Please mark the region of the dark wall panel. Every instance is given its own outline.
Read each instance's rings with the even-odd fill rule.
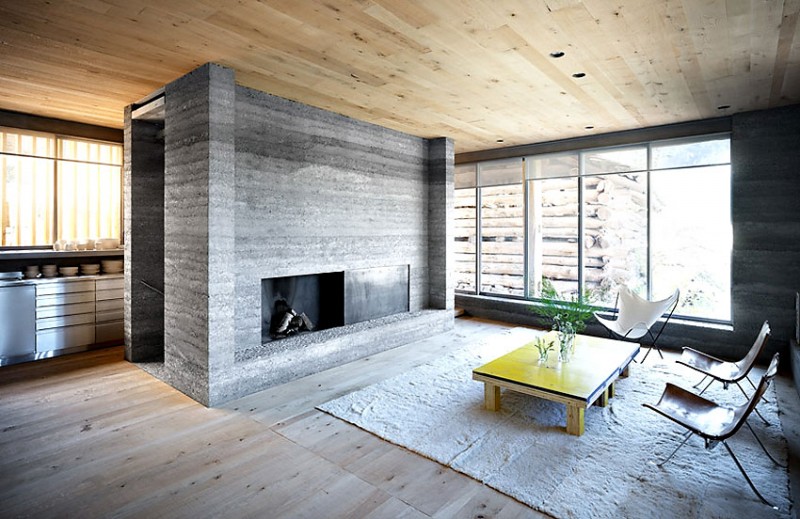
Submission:
[[[734,287],[734,330],[738,342],[742,343],[757,332],[763,320],[769,320],[773,331],[773,342],[784,344],[794,333],[794,308],[795,294],[800,288],[800,165],[800,106],[782,108],[733,115],[732,158],[734,183],[733,188],[732,213],[734,233],[734,252],[732,264]]]

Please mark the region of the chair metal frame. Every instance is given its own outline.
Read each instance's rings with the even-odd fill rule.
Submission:
[[[749,379],[749,374],[759,356],[768,342],[771,332],[768,321],[764,321],[759,333],[747,354],[740,360],[733,362],[724,360],[688,347],[684,347],[680,358],[676,362],[703,374],[703,378],[692,387],[698,389],[707,379],[711,378],[707,385],[700,391],[700,395],[704,394],[714,381],[718,381],[723,384],[724,389],[728,389],[730,384],[735,384],[740,390],[746,399],[751,398],[742,387],[739,381],[746,380],[754,390],[757,386]],[[756,413],[765,423],[769,423],[756,408]]]
[[[697,435],[703,438],[705,448],[710,450],[722,443],[745,479],[758,498],[765,504],[776,509],[759,491],[726,441],[738,432],[743,425],[747,426],[761,448],[775,465],[787,468],[772,456],[747,420],[749,416],[765,393],[776,374],[780,353],[776,353],[752,396],[742,405],[730,407],[718,404],[668,382],[658,403],[654,405],[647,403],[642,404],[688,430],[683,440],[668,457],[656,465],[661,467],[673,458],[692,436]],[[724,416],[727,420],[719,420]]]
[[[646,332],[650,337],[652,341],[650,346],[641,362],[644,363],[652,350],[655,348],[662,360],[664,357],[660,347],[657,342],[676,309],[680,299],[680,290],[676,290],[668,299],[675,296],[675,301],[671,306],[666,318],[663,322],[655,337],[651,331],[652,326],[648,327]],[[597,312],[594,313],[595,317],[606,329],[609,333],[610,338],[617,336],[627,339],[629,334],[637,328],[631,327],[624,335],[617,333],[606,324],[608,322],[616,322],[619,318],[619,291],[616,297],[612,320],[600,317]],[[654,303],[651,300],[647,302]],[[660,317],[663,317],[663,312]]]

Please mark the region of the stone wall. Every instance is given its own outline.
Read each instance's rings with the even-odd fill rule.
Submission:
[[[452,328],[453,289],[450,280],[453,144],[445,138],[429,141],[238,86],[231,70],[208,64],[165,86],[164,279],[164,363],[146,368],[202,403],[213,405]],[[399,265],[410,265],[410,312],[267,343],[261,343],[261,279]],[[132,206],[129,226],[146,206]],[[135,336],[137,324],[134,320],[129,335]]]
[[[233,71],[218,66],[206,65],[165,86],[165,110],[164,285],[165,372],[169,374],[168,381],[200,402],[210,404],[224,400],[219,378],[234,362],[234,288],[232,266],[234,259],[234,162],[235,88]]]
[[[348,269],[410,264],[410,309],[414,311],[428,308],[427,193],[427,141],[247,88],[237,87],[236,165],[236,274],[237,350],[261,347],[261,278],[267,278],[342,271]]]

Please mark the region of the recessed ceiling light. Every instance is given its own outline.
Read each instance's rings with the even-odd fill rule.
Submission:
[[[586,130],[590,130],[594,129],[594,126],[590,125],[586,126],[585,127]]]
[[[562,51],[553,51],[555,52],[551,52],[550,55],[553,58],[560,58],[564,56],[566,54]]]
[[[359,76],[353,73],[351,73],[350,76],[355,79],[359,79]]]
[[[719,110],[723,110],[728,109],[732,106],[728,105],[721,105],[716,108]]]
[[[573,72],[572,77],[577,78],[582,78],[586,76],[586,74],[582,72],[577,72],[579,73],[574,73]]]
[[[497,139],[496,142],[499,143],[503,143],[504,141],[504,139]]]

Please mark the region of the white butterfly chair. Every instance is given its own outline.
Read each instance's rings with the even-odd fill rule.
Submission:
[[[642,360],[643,363],[654,347],[663,360],[663,355],[657,341],[678,304],[680,292],[677,288],[674,293],[665,299],[658,301],[650,301],[640,297],[626,286],[623,286],[619,289],[615,311],[615,318],[610,319],[602,317],[595,312],[595,316],[600,323],[608,329],[612,337],[616,334],[622,338],[636,340],[649,334],[652,344]],[[668,312],[669,312],[655,337],[651,329],[661,316]]]

